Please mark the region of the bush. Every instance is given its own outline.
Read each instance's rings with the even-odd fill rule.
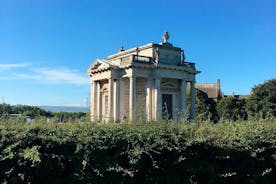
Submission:
[[[167,124],[154,122],[143,124],[35,124],[0,123],[0,183],[7,183],[137,183],[257,183],[275,183],[276,147],[276,121],[266,122],[220,123],[216,124],[208,123],[197,123],[183,124],[171,123]]]
[[[229,96],[221,99],[217,104],[217,111],[219,115],[220,118],[224,120],[226,119],[232,121],[242,120],[246,120],[247,118],[247,114],[245,108],[245,99],[238,99],[234,97],[230,96]]]

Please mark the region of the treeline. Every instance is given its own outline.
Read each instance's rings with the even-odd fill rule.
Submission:
[[[12,116],[14,118],[22,116],[27,116],[33,119],[48,119],[49,122],[63,123],[72,122],[82,122],[87,121],[88,114],[83,112],[54,112],[46,111],[40,108],[35,106],[21,105],[11,105],[3,103],[4,104],[0,104],[0,117],[2,118],[6,118],[11,117],[11,115],[19,115],[17,116]]]
[[[262,84],[258,85],[253,88],[249,97],[245,99],[240,99],[234,96],[223,97],[217,103],[212,100],[208,98],[207,94],[201,91],[197,90],[196,97],[196,106],[197,118],[200,120],[210,120],[214,122],[221,120],[228,120],[232,121],[254,119],[272,119],[276,118],[276,79],[272,79]]]
[[[20,114],[24,116],[28,116],[32,117],[32,118],[41,116],[44,117],[49,117],[53,114],[50,113],[52,112],[46,111],[40,108],[35,106],[21,105],[10,105],[5,103],[1,103],[3,104],[0,104],[0,116],[8,115],[13,114]]]

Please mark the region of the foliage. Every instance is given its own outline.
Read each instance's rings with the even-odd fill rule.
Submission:
[[[216,104],[213,100],[208,98],[208,95],[204,92],[196,89],[196,102],[195,106],[196,106],[197,119],[200,120],[209,120],[213,122],[217,122],[218,118],[218,116],[216,108]]]
[[[88,113],[80,112],[52,112],[46,111],[40,108],[35,106],[21,105],[11,105],[3,103],[4,104],[0,104],[0,118],[9,118],[10,115],[13,114],[25,116],[28,116],[34,119],[41,119],[50,118],[52,123],[53,122],[59,123],[78,122],[87,122],[89,118]],[[20,116],[16,116],[11,119],[15,120],[17,119],[20,123]],[[21,118],[21,123],[22,121],[22,116]]]
[[[42,116],[46,116],[44,117],[50,116],[50,112],[48,112],[40,108],[35,106],[21,105],[11,105],[3,103],[4,104],[0,104],[0,116],[1,116],[9,114],[20,114],[25,116],[29,116],[33,118],[35,117]]]
[[[221,119],[225,119],[233,121],[240,120],[246,120],[247,118],[247,116],[245,108],[245,99],[242,99],[240,100],[234,97],[230,96],[229,96],[221,99],[217,104],[217,111]]]
[[[77,122],[87,122],[89,120],[88,113],[80,112],[55,112],[51,113],[52,118],[52,122],[60,123]]]
[[[267,81],[264,83],[254,87],[252,90],[252,93],[247,101],[246,106],[247,111],[250,117],[253,117],[258,119],[261,118],[275,118],[276,116],[276,79],[272,79],[272,80]]]
[[[276,121],[270,121],[251,122],[233,123],[229,122],[213,124],[209,123],[199,123],[195,122],[186,124],[152,122],[144,124],[114,124],[72,124],[38,123],[28,124],[8,123],[4,122],[0,123],[0,183],[275,183],[276,169]]]

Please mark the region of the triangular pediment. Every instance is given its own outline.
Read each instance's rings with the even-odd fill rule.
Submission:
[[[174,89],[179,87],[179,85],[177,81],[178,80],[172,79],[163,79],[161,85],[162,88],[170,88],[168,89],[174,88]]]
[[[98,58],[90,68],[92,70],[94,70],[105,69],[110,67],[113,66],[108,63],[102,60],[99,59]]]

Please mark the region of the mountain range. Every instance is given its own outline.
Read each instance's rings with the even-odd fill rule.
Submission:
[[[89,111],[89,108],[87,107],[70,106],[38,106],[41,108],[47,111],[54,112],[85,112],[85,113]]]

